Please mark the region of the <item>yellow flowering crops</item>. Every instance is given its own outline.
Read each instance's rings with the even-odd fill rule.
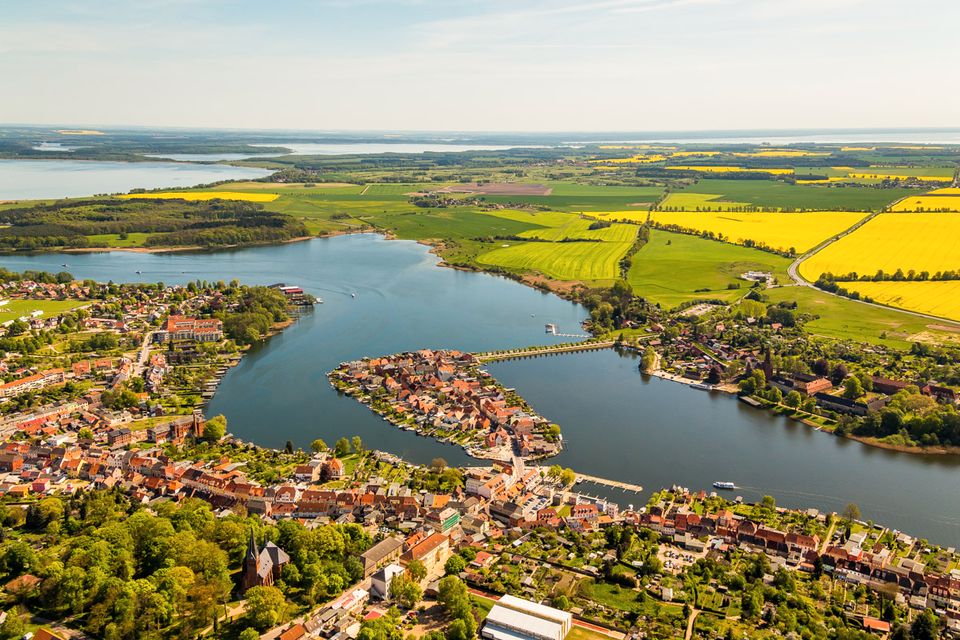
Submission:
[[[794,169],[790,168],[745,168],[737,166],[705,165],[677,165],[664,167],[667,169],[694,171],[706,173],[725,173],[738,172],[761,173],[767,173],[773,175],[785,175],[794,173]]]
[[[203,201],[216,199],[248,201],[253,202],[272,202],[280,196],[274,193],[261,193],[226,191],[194,192],[178,191],[174,192],[142,193],[123,195],[119,197],[126,199],[180,199],[190,201]]]
[[[753,212],[743,213],[721,212],[669,212],[657,211],[652,214],[653,221],[667,225],[675,225],[687,229],[723,234],[725,240],[740,244],[750,240],[784,251],[792,248],[799,253],[806,251],[828,238],[852,226],[866,215],[860,212],[812,212],[790,213]],[[610,219],[626,218],[617,212],[605,215]]]
[[[850,291],[855,291],[879,303],[955,320],[960,320],[960,281],[887,282],[855,282],[843,283],[843,287]]]
[[[815,280],[824,272],[843,275],[853,272],[872,275],[879,269],[892,274],[898,269],[935,272],[960,268],[960,213],[882,213],[857,230],[824,248],[800,265],[800,272],[807,280]]]
[[[960,192],[956,195],[930,195],[912,196],[902,199],[891,207],[891,211],[896,212],[960,212]],[[939,191],[949,191],[946,189]]]

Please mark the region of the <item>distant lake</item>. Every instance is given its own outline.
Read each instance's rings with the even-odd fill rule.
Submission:
[[[191,153],[145,154],[146,157],[167,159],[185,162],[230,161],[264,157],[275,157],[285,155],[342,155],[349,154],[366,155],[386,153],[403,153],[412,154],[434,152],[494,151],[518,148],[544,148],[539,146],[521,145],[501,145],[426,143],[300,143],[277,142],[273,143],[250,143],[251,147],[284,147],[291,152],[277,154],[272,152],[256,153]]]
[[[196,165],[168,162],[130,162],[63,160],[14,160],[0,159],[0,200],[40,199],[73,197],[126,192],[134,188],[186,187],[223,180],[260,178],[269,174],[269,170],[222,165]]]
[[[746,131],[742,132],[673,132],[655,133],[626,140],[619,139],[599,140],[594,142],[646,143],[713,144],[759,144],[768,143],[774,145],[826,143],[825,144],[837,143],[938,144],[960,144],[960,129],[929,130],[894,131],[884,130],[867,131],[861,130],[839,131],[798,131],[794,133],[783,131],[772,131],[768,133]]]
[[[399,153],[414,154],[432,152],[496,151],[520,148],[543,148],[542,146],[518,145],[449,144],[437,143],[302,143],[272,142],[253,144],[249,146],[284,147],[290,149],[294,155],[329,155]]]
[[[325,375],[343,361],[422,348],[452,348],[475,351],[566,341],[544,333],[544,323],[556,323],[561,332],[575,332],[586,313],[582,307],[500,277],[436,267],[437,259],[422,245],[405,241],[387,241],[376,235],[355,235],[223,252],[162,254],[110,253],[0,256],[0,265],[10,269],[68,270],[77,277],[101,280],[183,283],[196,279],[298,284],[325,301],[281,334],[253,349],[226,376],[206,413],[225,413],[232,433],[265,446],[283,447],[287,439],[304,448],[317,436],[332,444],[338,437],[359,435],[368,446],[392,452],[418,464],[443,456],[450,464],[475,464],[461,449],[394,428],[352,399],[335,393]],[[555,462],[592,474],[644,485],[640,496],[583,483],[581,490],[611,498],[623,505],[644,503],[650,491],[676,484],[710,491],[712,481],[733,481],[742,488],[724,495],[755,500],[769,493],[782,505],[841,511],[848,502],[858,503],[865,517],[944,544],[960,546],[960,456],[920,456],[885,451],[836,437],[747,406],[728,395],[707,393],[675,383],[641,376],[635,358],[602,351],[487,364],[486,368],[508,387],[515,387],[539,413],[562,426],[566,447]]]

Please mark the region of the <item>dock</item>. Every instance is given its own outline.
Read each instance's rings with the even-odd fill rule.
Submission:
[[[577,482],[581,481],[588,482],[612,488],[619,489],[625,492],[630,491],[638,493],[642,492],[642,486],[635,484],[619,481],[578,473],[576,474]]]
[[[497,361],[554,354],[606,349],[613,347],[617,343],[611,339],[610,341],[590,342],[579,343],[570,345],[554,345],[502,352],[498,353],[494,352],[475,354],[476,358],[482,362]]]

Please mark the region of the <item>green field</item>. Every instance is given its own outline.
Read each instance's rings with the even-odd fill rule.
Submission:
[[[783,182],[770,180],[736,180],[702,179],[698,183],[675,193],[682,194],[717,194],[724,200],[749,203],[760,207],[827,210],[878,210],[907,195],[914,194],[916,190],[900,188],[887,189],[859,186],[794,185]]]
[[[44,311],[40,318],[50,318],[89,303],[72,300],[61,301],[57,300],[26,300],[16,299],[8,302],[0,307],[0,322],[5,322],[23,316],[28,316],[35,311]]]
[[[667,196],[661,204],[659,208],[663,210],[708,211],[723,211],[736,210],[753,206],[751,203],[724,200],[722,196],[715,194],[695,193],[687,191],[680,191]]]
[[[636,294],[664,307],[671,308],[681,303],[697,299],[719,299],[730,302],[740,298],[748,292],[751,283],[739,278],[740,274],[752,270],[773,272],[780,282],[790,281],[785,271],[790,260],[770,253],[702,238],[696,236],[653,230],[648,243],[633,256],[627,280]],[[727,289],[738,284],[738,289]]]
[[[619,262],[630,248],[632,242],[532,242],[530,243],[512,243],[482,254],[477,259],[479,263],[490,266],[496,266],[520,272],[537,272],[559,280],[600,281],[611,282],[619,276]]]
[[[551,194],[546,196],[486,196],[485,200],[496,203],[521,203],[531,205],[548,207],[560,211],[574,212],[579,211],[602,211],[622,209],[645,210],[662,195],[663,189],[659,187],[638,187],[585,185],[566,182],[546,182],[552,189]]]
[[[564,225],[552,228],[527,231],[519,234],[523,237],[540,239],[555,242],[567,239],[596,240],[607,242],[631,242],[636,238],[638,226],[634,225],[622,224],[614,224],[609,227],[591,230],[589,226],[595,221],[573,218]]]
[[[928,320],[890,309],[875,307],[832,295],[809,287],[789,286],[770,289],[765,292],[771,303],[786,301],[797,302],[799,312],[819,316],[816,320],[807,323],[804,328],[812,334],[833,338],[847,339],[891,346],[898,348],[909,348],[912,343],[921,340],[947,342],[960,342],[960,324],[954,326],[957,331],[945,331],[937,328],[949,323]]]
[[[145,245],[146,239],[152,234],[146,233],[129,233],[125,239],[121,239],[120,234],[106,234],[90,235],[86,236],[92,246],[103,246],[125,248],[141,247]]]

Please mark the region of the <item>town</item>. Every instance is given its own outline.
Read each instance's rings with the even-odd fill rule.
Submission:
[[[480,362],[474,355],[455,351],[421,350],[382,358],[366,359],[343,364],[330,374],[331,383],[339,390],[356,398],[389,421],[405,429],[459,444],[473,457],[509,460],[514,453],[526,458],[538,458],[556,455],[562,447],[560,428],[532,411],[513,390],[505,389],[480,367]]]

